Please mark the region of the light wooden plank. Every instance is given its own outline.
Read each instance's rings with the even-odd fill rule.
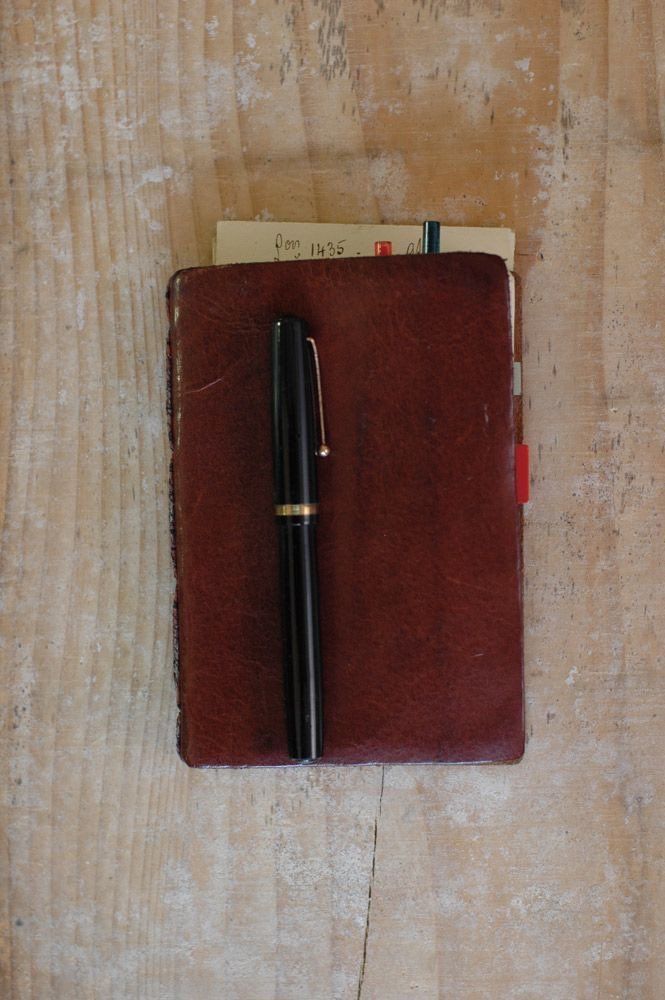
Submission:
[[[11,998],[86,997],[402,1000],[406,998],[660,998],[665,980],[663,880],[663,521],[664,517],[663,168],[665,11],[653,2],[466,0],[205,4],[67,0],[56,5],[9,0],[2,8],[4,66],[0,173],[3,245],[0,431],[3,828],[0,993]],[[514,227],[524,300],[526,434],[534,453],[532,500],[526,516],[528,748],[524,762],[511,768],[371,768],[257,772],[191,772],[176,758],[170,627],[171,572],[168,530],[164,289],[173,269],[208,261],[216,220],[242,218],[405,223],[427,216],[452,224]]]

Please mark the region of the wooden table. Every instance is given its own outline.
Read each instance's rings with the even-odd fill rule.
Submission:
[[[207,3],[7,0],[3,6],[3,319],[1,416],[3,808],[1,996],[13,998],[127,998],[328,1000],[662,998],[665,994],[663,709],[665,402],[663,186],[665,6],[646,0],[313,0]],[[172,588],[167,507],[168,450],[165,419],[165,284],[175,268],[209,261],[214,224],[220,217],[405,223],[428,216],[453,224],[510,226],[516,230],[524,308],[526,436],[533,448],[532,501],[526,512],[526,669],[529,741],[524,762],[514,767],[401,767],[283,771],[194,772],[176,758],[170,615]]]

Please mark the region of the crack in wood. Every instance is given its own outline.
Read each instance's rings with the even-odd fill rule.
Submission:
[[[385,776],[385,766],[381,767],[381,781],[378,805],[374,823],[373,848],[371,870],[368,889],[368,897],[362,959],[356,1000],[361,1000],[361,996],[365,973],[369,932],[373,888],[375,876],[376,855],[378,832],[378,825],[381,815]]]

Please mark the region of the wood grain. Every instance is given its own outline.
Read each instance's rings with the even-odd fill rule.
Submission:
[[[2,376],[0,407],[3,824],[0,995],[15,998],[363,998],[660,998],[665,988],[663,709],[665,352],[663,337],[665,9],[650,0],[372,0],[261,0],[223,5],[119,0],[8,0],[2,7]],[[407,222],[427,216],[462,224],[514,226],[524,298],[526,436],[533,448],[533,498],[526,515],[528,747],[523,764],[496,768],[403,767],[254,772],[191,772],[175,757],[164,383],[166,280],[175,268],[207,261],[218,217]]]

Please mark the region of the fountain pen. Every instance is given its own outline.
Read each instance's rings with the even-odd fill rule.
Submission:
[[[328,454],[323,423],[321,429],[321,447],[317,445],[315,387],[321,395],[316,347],[303,320],[293,316],[282,316],[273,323],[272,338],[274,501],[279,539],[280,580],[282,611],[284,685],[289,757],[301,761],[311,761],[322,755],[323,746],[322,691],[316,546],[316,535],[318,514],[317,455]]]

